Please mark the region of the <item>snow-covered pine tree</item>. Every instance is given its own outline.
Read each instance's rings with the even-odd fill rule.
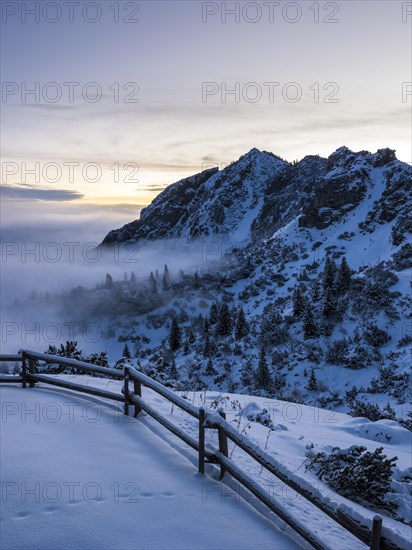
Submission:
[[[171,325],[169,337],[169,346],[172,352],[176,351],[180,348],[181,344],[181,338],[182,336],[180,327],[176,318],[173,318]]]
[[[194,287],[195,289],[199,289],[200,287],[200,278],[197,270],[194,275]]]
[[[113,288],[114,285],[112,276],[108,273],[106,275],[105,283],[105,287],[109,289]]]
[[[218,312],[217,305],[214,303],[213,303],[210,308],[209,315],[209,321],[211,325],[213,325],[217,323],[218,317]]]
[[[312,366],[311,372],[308,383],[307,388],[310,391],[317,391],[318,389],[318,384],[314,370],[314,369]]]
[[[306,300],[301,286],[300,285],[295,288],[293,295],[293,316],[297,318],[300,318],[303,314],[305,310]]]
[[[169,377],[174,380],[177,380],[178,376],[178,371],[176,365],[175,359],[173,356],[169,369]]]
[[[232,328],[232,319],[231,321],[230,311],[226,302],[223,302],[220,308],[219,314],[218,318],[216,331],[219,336],[227,336],[231,334]]]
[[[202,333],[202,335],[205,339],[206,335],[210,334],[210,329],[209,331],[210,326],[208,317],[206,317],[203,324]]]
[[[335,279],[337,271],[337,267],[334,261],[328,256],[326,259],[322,278],[324,293],[329,289],[333,289],[334,287]]]
[[[126,343],[123,349],[122,356],[122,357],[127,359],[131,359],[132,358],[131,355],[129,348],[127,344]]]
[[[131,289],[134,290],[137,288],[137,284],[136,277],[133,271],[132,271],[129,284]]]
[[[170,290],[171,286],[170,275],[167,264],[165,264],[164,269],[162,284],[162,288],[163,292],[166,292]]]
[[[215,376],[217,373],[216,369],[214,368],[210,357],[209,357],[204,373],[207,376]]]
[[[210,338],[209,334],[206,334],[205,340],[203,346],[203,355],[206,357],[210,357],[212,353],[212,351],[210,343]]]
[[[351,285],[351,281],[352,275],[351,269],[350,269],[345,256],[343,256],[339,267],[337,272],[335,288],[338,295],[341,295],[348,291]]]
[[[247,336],[249,332],[249,326],[245,316],[243,308],[240,308],[238,312],[236,323],[235,332],[235,336],[237,340],[240,340]]]
[[[149,281],[149,285],[150,293],[153,294],[157,294],[157,284],[156,279],[152,271],[150,274]]]
[[[260,327],[260,344],[266,347],[277,345],[284,343],[289,339],[289,334],[287,326],[285,324],[281,314],[278,308],[272,304],[268,304],[264,307]]]
[[[321,297],[320,286],[318,280],[316,280],[313,282],[312,289],[311,297],[313,305],[314,304],[316,304],[320,301]]]
[[[336,314],[336,298],[332,287],[328,287],[325,289],[325,293],[322,306],[322,316],[326,319],[333,319]]]
[[[255,384],[257,389],[262,389],[268,392],[272,390],[272,377],[268,365],[264,348],[262,347],[260,351],[259,358],[258,367],[256,373]]]
[[[314,319],[312,311],[312,306],[308,304],[305,310],[303,317],[303,333],[305,339],[315,338],[319,335],[319,331]]]

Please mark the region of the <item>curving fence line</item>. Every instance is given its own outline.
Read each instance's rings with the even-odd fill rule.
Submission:
[[[322,499],[315,488],[301,485],[298,480],[291,479],[281,464],[271,455],[251,442],[248,438],[237,431],[226,420],[225,413],[211,413],[193,405],[168,388],[132,367],[126,367],[123,371],[107,368],[76,360],[22,349],[18,355],[0,355],[0,362],[18,362],[22,364],[22,376],[0,375],[0,383],[21,383],[23,388],[34,388],[36,381],[83,393],[94,395],[123,403],[125,415],[130,415],[132,407],[135,419],[142,410],[198,453],[198,469],[200,473],[205,474],[205,464],[217,464],[220,468],[220,480],[227,472],[231,476],[317,550],[325,550],[324,546],[317,536],[310,532],[306,526],[302,525],[275,502],[268,492],[246,473],[228,455],[228,439],[234,443],[264,468],[368,546],[372,550],[397,550],[397,546],[382,535],[382,518],[376,515],[368,526],[359,523],[339,509],[335,509]],[[38,372],[39,362],[58,365],[94,375],[102,375],[123,381],[122,393],[117,393],[72,382],[51,375]],[[145,401],[142,395],[142,386],[152,390],[199,421],[197,439],[172,423]],[[205,444],[205,429],[217,429],[219,446],[216,450]]]

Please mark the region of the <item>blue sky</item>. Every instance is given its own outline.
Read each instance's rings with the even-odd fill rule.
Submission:
[[[42,13],[46,2],[38,2],[38,21],[29,13],[24,23],[23,2],[3,2],[1,52],[2,103],[1,146],[3,169],[3,199],[35,205],[40,201],[90,205],[136,205],[146,205],[164,186],[203,169],[209,163],[225,165],[255,146],[292,160],[316,153],[327,156],[342,144],[356,150],[389,147],[396,149],[399,159],[411,162],[411,96],[403,83],[411,82],[411,35],[412,7],[409,2],[388,1],[294,2],[241,2],[153,1],[82,3],[74,7],[72,22],[65,2],[51,2],[47,12]],[[38,82],[39,96],[24,94],[24,88],[33,89]],[[121,206],[118,210],[130,219],[130,210]],[[68,81],[77,83],[70,98]],[[239,95],[223,93],[237,87]],[[224,14],[225,5],[237,14]],[[88,101],[101,91],[102,95],[94,102]],[[24,163],[27,170],[37,170],[36,174],[24,173]],[[34,1],[24,3],[36,9]],[[139,22],[123,22],[126,17]],[[104,214],[110,218],[111,207]]]

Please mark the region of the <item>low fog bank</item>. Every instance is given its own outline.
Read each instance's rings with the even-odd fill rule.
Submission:
[[[33,208],[19,204],[9,205],[2,218],[2,248],[0,289],[1,293],[1,353],[13,353],[22,347],[44,351],[51,344],[58,345],[62,340],[75,339],[90,353],[107,349],[109,342],[102,341],[105,330],[104,322],[92,317],[82,319],[81,324],[74,322],[76,311],[72,315],[65,313],[63,319],[52,298],[49,305],[43,296],[59,294],[78,287],[94,288],[105,282],[107,272],[116,282],[130,277],[133,271],[137,281],[147,282],[150,272],[163,274],[164,264],[168,266],[172,280],[176,280],[181,269],[185,272],[204,271],[220,262],[229,248],[228,242],[210,239],[189,243],[185,241],[161,241],[130,246],[120,246],[104,249],[97,247],[109,230],[137,218],[136,210],[129,206],[114,208],[95,206],[90,207],[37,205]],[[116,334],[111,334],[109,346],[120,352],[121,347]],[[37,295],[42,295],[42,300],[36,305]]]

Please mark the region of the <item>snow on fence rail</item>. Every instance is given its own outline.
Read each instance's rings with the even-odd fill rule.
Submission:
[[[124,371],[102,367],[73,359],[25,350],[21,350],[18,355],[0,355],[0,362],[22,362],[22,376],[0,375],[0,383],[21,383],[24,389],[28,385],[34,388],[36,381],[121,402],[124,404],[124,414],[129,416],[130,406],[134,406],[134,418],[142,410],[183,441],[198,453],[198,468],[200,473],[205,473],[205,463],[218,464],[221,470],[221,480],[226,471],[303,538],[315,548],[321,550],[325,548],[321,541],[293,518],[258,484],[249,475],[242,471],[228,455],[228,438],[272,474],[318,508],[360,540],[369,545],[370,550],[396,550],[398,546],[382,535],[382,519],[379,515],[373,518],[371,528],[356,521],[338,508],[333,508],[323,501],[312,486],[299,478],[293,480],[293,474],[266,452],[237,431],[226,421],[225,414],[208,413],[203,409],[195,406],[158,382],[131,367],[125,367]],[[45,374],[36,373],[37,361],[65,366],[93,374],[103,374],[123,381],[122,394],[67,381]],[[142,396],[142,386],[149,388],[190,415],[198,420],[198,439],[194,438],[172,423],[146,402]],[[213,449],[205,446],[205,429],[216,429],[218,433],[219,449]],[[133,391],[129,388],[132,381]]]

